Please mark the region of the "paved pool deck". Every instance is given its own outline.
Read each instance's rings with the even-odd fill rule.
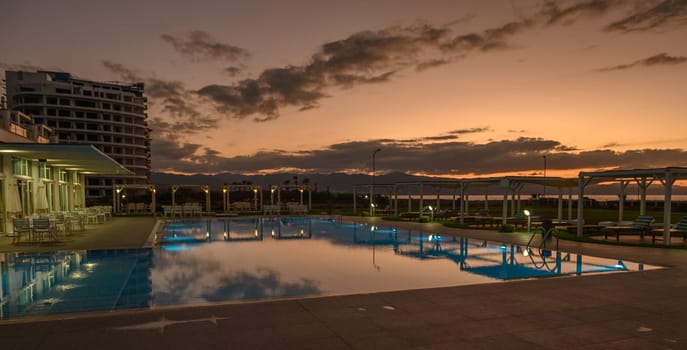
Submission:
[[[560,241],[560,249],[569,252],[642,262],[667,267],[663,269],[626,273],[561,277],[477,285],[328,297],[289,299],[269,301],[79,314],[0,321],[0,345],[5,349],[347,349],[687,349],[687,250],[655,247],[633,247]],[[137,248],[145,244],[155,222],[149,217],[117,217],[105,224],[88,226],[85,233],[73,236],[71,240],[55,244],[31,245],[12,245],[10,238],[0,237],[0,252],[88,249]],[[344,220],[367,221],[383,226],[392,226],[446,235],[453,235],[512,243],[525,244],[529,239],[528,234],[475,230],[453,229],[430,223],[390,222],[373,219],[343,217]]]

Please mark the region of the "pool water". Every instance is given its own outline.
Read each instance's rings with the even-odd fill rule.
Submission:
[[[321,219],[299,218],[230,218],[213,220],[169,221],[164,226],[160,245],[149,249],[76,251],[48,253],[1,253],[0,319],[87,311],[106,311],[135,308],[291,297],[334,295],[502,282],[515,279],[652,269],[657,267],[621,260],[592,257],[551,250],[527,249],[520,246],[458,237],[444,237],[434,234]]]

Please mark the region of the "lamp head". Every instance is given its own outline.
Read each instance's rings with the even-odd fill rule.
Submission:
[[[529,210],[526,209],[523,211],[524,215],[529,217],[531,214]]]

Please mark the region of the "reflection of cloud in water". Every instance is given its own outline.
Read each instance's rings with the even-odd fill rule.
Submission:
[[[280,275],[277,271],[261,268],[254,275],[246,272],[240,272],[233,276],[220,281],[218,281],[218,288],[210,293],[205,294],[206,299],[210,301],[219,301],[229,299],[248,299],[278,296],[286,296],[312,294],[318,294],[317,282],[311,280],[303,279],[299,282],[280,282]]]
[[[302,278],[292,281],[283,281],[280,273],[273,269],[262,267],[255,267],[255,271],[248,271],[245,267],[223,261],[223,257],[213,254],[213,250],[203,249],[198,249],[191,254],[180,256],[173,254],[157,254],[152,274],[152,283],[154,298],[153,305],[184,304],[233,300],[288,296],[321,294],[318,281]]]

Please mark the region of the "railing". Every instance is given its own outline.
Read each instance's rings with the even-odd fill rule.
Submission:
[[[10,123],[9,131],[17,135],[21,136],[25,138],[28,136],[28,130],[25,128],[19,125],[12,123]]]

